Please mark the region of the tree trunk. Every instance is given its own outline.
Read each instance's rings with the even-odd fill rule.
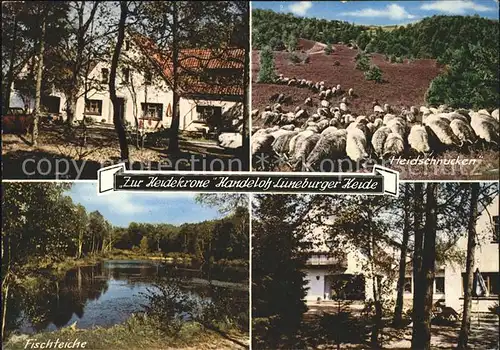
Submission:
[[[173,94],[172,115],[172,120],[170,130],[170,137],[168,151],[171,153],[178,153],[179,149],[179,140],[178,142],[180,120],[179,107],[178,80],[178,56],[179,52],[178,43],[178,19],[177,2],[173,1],[172,4],[172,15],[173,19],[172,34],[172,50],[173,58],[172,56],[173,74],[173,85],[172,89]]]
[[[36,84],[34,116],[32,134],[32,143],[33,147],[36,147],[38,143],[38,126],[40,118],[41,100],[41,93],[43,73],[43,62],[45,46],[46,18],[46,11],[44,8],[42,15],[41,22],[41,31],[39,47],[37,73]]]
[[[406,260],[410,229],[410,201],[409,184],[405,184],[405,192],[403,195],[403,208],[404,212],[403,233],[400,256],[399,267],[399,273],[397,287],[397,294],[395,310],[394,315],[393,325],[397,327],[402,324],[403,298],[405,280],[406,270]]]
[[[471,183],[471,191],[470,208],[468,222],[468,241],[467,248],[466,271],[466,278],[464,290],[464,299],[462,321],[458,344],[458,349],[467,349],[470,325],[471,325],[471,315],[472,299],[473,271],[475,259],[476,235],[476,228],[477,208],[479,192],[479,183]]]
[[[250,170],[250,163],[249,165],[250,158],[248,157],[250,146],[250,139],[248,127],[249,126],[250,110],[250,78],[249,74],[250,66],[250,54],[249,39],[245,43],[245,51],[244,74],[244,94],[243,113],[242,136],[242,155],[243,170]],[[248,21],[249,19],[249,13],[248,15]]]
[[[423,187],[422,183],[415,183],[414,204],[414,242],[413,265],[413,311],[412,318],[413,322],[421,316],[417,314],[417,310],[423,309],[423,300],[418,296],[422,295],[421,286],[422,288],[421,276],[423,241],[423,232],[422,228],[423,224],[422,217],[422,209],[424,205],[423,196]]]
[[[17,31],[18,25],[17,16],[17,12],[14,16],[14,23],[12,44],[9,61],[9,66],[6,79],[7,78],[5,94],[3,100],[3,105],[6,111],[10,106],[11,90],[14,79],[14,61],[16,54]]]
[[[412,348],[426,350],[430,349],[431,339],[431,317],[433,305],[433,289],[435,269],[436,234],[437,228],[437,194],[438,184],[434,183],[428,183],[426,190],[426,203],[425,212],[424,241],[422,267],[420,279],[422,286],[420,290],[420,295],[416,296],[421,300],[421,309],[414,311],[416,316],[414,322],[412,340]]]
[[[2,340],[5,336],[6,315],[7,313],[7,302],[9,294],[9,283],[2,283],[2,298],[3,302],[2,309]]]
[[[67,117],[66,121],[68,126],[72,126],[72,124],[75,119],[77,100],[76,95],[73,91],[66,94],[66,117]]]
[[[119,104],[116,92],[116,72],[125,34],[125,25],[128,12],[127,1],[120,1],[120,17],[118,31],[118,37],[113,54],[110,72],[109,84],[110,96],[113,106],[113,120],[116,132],[118,137],[120,149],[121,160],[125,162],[127,170],[129,167],[129,152],[124,124],[119,112]]]

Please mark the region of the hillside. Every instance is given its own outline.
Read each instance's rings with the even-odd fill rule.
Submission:
[[[330,86],[340,84],[347,90],[352,87],[356,95],[351,102],[351,109],[359,114],[369,114],[373,112],[372,102],[377,99],[382,103],[387,103],[399,109],[403,106],[420,105],[424,103],[424,97],[430,83],[441,71],[436,61],[431,59],[407,61],[401,64],[388,62],[382,54],[372,54],[372,62],[382,69],[385,82],[381,84],[365,80],[363,72],[355,68],[355,57],[357,50],[351,49],[344,45],[334,45],[335,50],[329,57],[323,53],[310,54],[310,62],[296,65],[291,64],[288,58],[290,54],[286,52],[275,52],[276,73],[289,77],[302,78],[315,81],[323,81]],[[253,79],[252,102],[253,107],[261,110],[266,106],[272,104],[268,98],[278,91],[291,98],[290,104],[294,106],[302,104],[307,97],[312,97],[315,106],[319,101],[318,95],[304,88],[271,84],[264,84],[256,83],[259,69],[259,51],[254,51],[252,55],[252,75]],[[340,102],[341,96],[331,100],[335,103]],[[340,62],[339,66],[334,65],[335,61]],[[258,121],[254,121],[252,125],[258,125]],[[307,112],[312,112],[312,108]]]
[[[254,10],[252,23],[253,39],[253,48],[257,50],[269,45],[275,51],[291,51],[300,50],[299,44],[307,40],[328,44],[355,43],[358,48],[368,53],[378,53],[392,58],[427,59],[434,59],[449,68],[431,84],[427,77],[436,78],[435,70],[432,70],[433,64],[423,63],[415,63],[420,69],[414,72],[425,76],[417,76],[418,92],[410,92],[415,98],[408,98],[414,103],[422,103],[421,83],[427,82],[426,88],[430,88],[429,96],[426,102],[433,105],[446,104],[458,108],[496,108],[500,97],[499,56],[499,21],[476,16],[434,16],[425,18],[415,23],[404,26],[377,27],[356,25],[336,20],[331,21],[312,18],[296,17],[291,14],[276,13],[269,10]],[[381,62],[381,68],[389,84],[404,83],[394,92],[406,91],[407,77],[397,77],[398,71],[402,74],[415,73],[411,70],[386,66]],[[358,87],[357,74],[353,71],[353,87]],[[323,80],[331,78],[327,71]],[[281,66],[279,53],[276,65]],[[425,73],[422,64],[430,69]],[[307,80],[313,77],[301,76]],[[310,62],[319,62],[319,58]],[[318,71],[322,68],[314,67]]]

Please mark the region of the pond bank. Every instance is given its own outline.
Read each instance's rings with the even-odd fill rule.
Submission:
[[[86,342],[85,349],[104,349],[108,350],[131,349],[163,349],[243,349],[248,348],[249,336],[236,330],[227,330],[224,336],[215,332],[205,329],[196,322],[188,322],[184,325],[176,338],[169,337],[160,331],[148,320],[141,316],[133,315],[123,323],[106,328],[98,327],[90,329],[75,329],[70,326],[51,332],[45,332],[32,335],[14,335],[10,337],[9,341],[3,344],[2,348],[8,350],[26,349],[27,339],[33,339],[30,343],[37,342],[54,342],[58,339],[62,342],[73,341]],[[248,345],[243,348],[239,343]]]

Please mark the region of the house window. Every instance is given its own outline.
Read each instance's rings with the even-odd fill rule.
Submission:
[[[493,242],[491,243],[498,243],[500,242],[499,223],[499,216],[494,216],[493,219]]]
[[[487,293],[488,291],[487,295],[492,295],[496,296],[499,295],[500,289],[499,283],[500,276],[499,272],[481,272],[481,276],[483,277],[486,287]],[[464,294],[465,287],[466,275],[465,273],[462,273],[462,294]],[[474,290],[473,293],[474,295]]]
[[[130,78],[130,69],[128,68],[124,68],[122,71],[122,82],[124,83],[128,83]]]
[[[444,294],[445,292],[445,278],[443,277],[436,277],[435,280],[435,292],[440,294]]]
[[[206,106],[198,106],[197,105],[196,110],[198,114],[198,119],[205,121],[214,121],[214,123],[216,119],[220,119],[220,118],[222,114],[222,107]]]
[[[87,99],[85,105],[85,114],[98,116],[102,115],[102,100],[93,100]]]
[[[411,294],[412,292],[412,279],[411,277],[409,278],[405,278],[404,285],[404,293],[408,293]]]
[[[109,69],[105,68],[102,68],[101,71],[101,83],[108,83],[109,77]]]
[[[162,114],[163,106],[162,104],[150,103],[141,103],[141,106],[143,115],[143,119],[161,120],[162,118]]]

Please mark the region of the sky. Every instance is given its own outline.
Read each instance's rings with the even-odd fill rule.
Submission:
[[[401,25],[411,23],[432,15],[471,15],[478,14],[484,17],[498,19],[498,0],[448,0],[402,1],[349,1],[251,1],[252,9],[269,9],[276,12],[291,13],[303,17],[311,17],[330,20],[340,20],[358,24],[373,25],[392,25],[397,24]]]
[[[203,206],[194,201],[195,193],[146,193],[124,192],[115,192],[104,195],[98,196],[95,182],[91,183],[74,183],[71,189],[68,193],[75,203],[80,203],[86,208],[88,213],[97,210],[112,224],[116,226],[127,226],[130,222],[153,223],[167,223],[178,225],[185,223],[194,223],[219,218],[221,217],[217,209]]]

